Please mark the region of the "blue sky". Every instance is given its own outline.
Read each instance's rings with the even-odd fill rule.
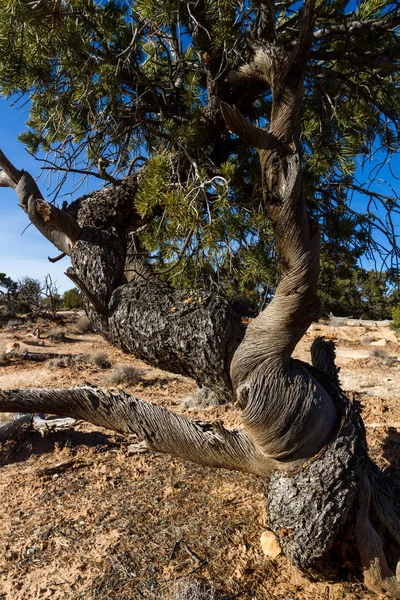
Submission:
[[[14,280],[29,276],[42,281],[46,275],[50,274],[53,280],[57,282],[61,293],[75,286],[64,273],[71,264],[68,256],[55,264],[48,262],[48,256],[55,257],[60,252],[38,232],[32,225],[25,230],[29,223],[29,219],[18,205],[18,200],[14,190],[7,188],[0,188],[0,272],[4,272]],[[17,140],[17,136],[25,129],[25,122],[28,117],[28,112],[10,106],[6,100],[0,98],[0,148],[17,168],[27,170],[34,178],[39,175],[40,163],[33,158],[27,153],[23,144]],[[46,185],[42,177],[38,183],[44,197],[46,199]],[[82,195],[87,190],[82,188]]]

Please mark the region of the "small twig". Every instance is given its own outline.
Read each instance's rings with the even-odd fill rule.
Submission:
[[[191,558],[199,565],[204,563],[205,561],[201,559],[200,558],[193,550],[191,550],[189,546],[184,542],[183,545],[183,547]]]
[[[198,565],[198,566],[187,573],[185,573],[176,578],[176,580],[182,579],[183,577],[187,577],[197,572],[203,568],[207,565],[207,561],[205,561]]]
[[[64,252],[62,252],[62,253],[54,258],[52,258],[49,256],[48,255],[48,259],[51,263],[55,263],[64,258],[64,257],[68,255]]]
[[[84,468],[91,465],[92,463],[77,462],[75,459],[71,459],[50,467],[45,467],[36,471],[36,474],[40,476],[50,476],[56,474],[62,473],[69,469],[73,468],[77,469],[78,468]]]

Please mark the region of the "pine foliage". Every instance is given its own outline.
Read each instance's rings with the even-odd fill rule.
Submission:
[[[3,0],[0,6],[0,92],[6,99],[30,100],[27,130],[19,136],[31,153],[46,153],[50,166],[65,173],[76,169],[104,178],[99,161],[107,161],[107,175],[118,179],[139,171],[140,189],[134,200],[137,213],[149,223],[140,233],[140,241],[157,270],[174,285],[218,287],[233,295],[249,295],[255,306],[276,281],[275,252],[267,223],[259,207],[262,201],[258,158],[255,152],[227,130],[220,109],[220,100],[237,105],[246,118],[258,126],[267,127],[271,101],[270,89],[260,84],[235,85],[229,76],[249,60],[248,40],[260,36],[289,49],[298,36],[299,2],[276,2],[271,22],[264,13],[268,4],[255,0],[243,3],[232,0],[200,0],[196,3],[167,0],[108,0]],[[380,251],[387,264],[398,268],[399,254],[390,218],[400,209],[396,195],[388,197],[361,187],[355,177],[360,164],[376,155],[389,163],[399,147],[399,36],[400,12],[397,3],[383,0],[359,0],[355,3],[335,0],[319,3],[312,50],[306,74],[301,138],[306,189],[312,216],[320,223],[323,234],[321,290],[337,268],[355,269],[359,256]],[[354,209],[353,191],[365,194]],[[378,226],[385,239],[377,244],[375,233]],[[377,219],[378,205],[387,217]]]

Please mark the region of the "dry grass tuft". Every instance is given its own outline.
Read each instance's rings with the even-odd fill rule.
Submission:
[[[210,585],[199,582],[187,581],[183,580],[176,583],[174,587],[173,594],[173,600],[216,600],[215,591]]]
[[[116,365],[111,372],[107,377],[106,383],[109,385],[120,385],[133,386],[138,384],[141,380],[143,376],[143,371],[134,366],[130,365]]]
[[[207,387],[202,387],[198,389],[181,400],[181,408],[190,410],[191,409],[200,409],[219,405],[218,396]]]
[[[91,323],[86,315],[81,315],[78,319],[75,324],[73,324],[70,328],[71,333],[80,334],[82,334],[87,333],[92,331]]]
[[[98,351],[97,353],[93,355],[92,360],[93,364],[97,367],[101,369],[107,369],[111,368],[112,364],[108,357],[107,353],[103,351]]]

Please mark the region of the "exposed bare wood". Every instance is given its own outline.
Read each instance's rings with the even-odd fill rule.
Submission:
[[[1,150],[0,152],[0,165],[3,170],[0,174],[1,187],[7,186],[14,188],[20,201],[20,205],[36,228],[63,253],[70,255],[72,246],[79,238],[81,229],[77,222],[71,215],[44,201],[44,200],[34,179],[27,172],[17,170],[7,158]]]
[[[14,418],[7,422],[0,424],[0,444],[13,440],[19,437],[22,433],[24,429],[30,429],[34,415],[32,414],[24,414],[18,415],[17,413]]]
[[[1,174],[3,182],[3,186],[11,187],[15,187],[22,175],[22,171],[16,169],[0,149],[0,166],[3,170]]]
[[[82,387],[69,389],[50,389],[0,390],[0,412],[41,412],[83,419],[97,425],[125,434],[133,433],[145,440],[151,450],[170,454],[196,463],[213,467],[237,470],[264,476],[268,476],[276,464],[258,451],[247,434],[243,431],[225,429],[221,423],[209,424],[191,420],[160,407],[138,399],[122,391],[115,392],[104,392],[94,388]]]
[[[46,201],[39,199],[36,202],[36,209],[46,223],[57,229],[65,234],[73,244],[80,238],[81,229],[76,220],[69,214],[59,209],[55,206],[46,202]]]

